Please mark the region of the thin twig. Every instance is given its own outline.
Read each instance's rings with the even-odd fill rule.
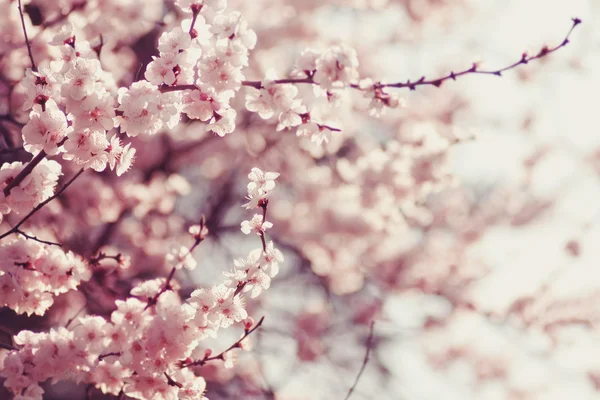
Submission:
[[[162,289],[153,296],[154,297],[149,298],[147,304],[144,309],[145,310],[157,304],[158,300],[159,297],[168,290],[172,289],[170,283],[173,278],[176,271],[176,266],[173,266],[168,276]]]
[[[177,264],[172,267],[172,268],[162,289],[158,292],[151,298],[148,299],[148,302],[145,308],[146,309],[153,306],[158,303],[158,298],[165,292],[172,289],[170,284],[172,280],[177,269]],[[183,257],[188,257],[194,250],[205,238],[203,235],[195,236],[194,244],[189,248],[187,254]],[[200,233],[205,226],[205,218],[206,217],[202,216],[201,220]]]
[[[374,331],[374,326],[375,322],[373,320],[370,325],[370,329],[369,334],[367,338],[366,348],[366,352],[360,369],[351,388],[349,390],[344,400],[348,400],[353,393],[366,367],[370,357],[371,350]]]
[[[527,53],[523,53],[520,59],[512,64],[496,70],[479,70],[475,63],[468,69],[456,73],[452,72],[446,76],[436,79],[426,80],[425,76],[421,77],[418,81],[414,82],[409,81],[402,83],[402,82],[386,84],[376,84],[375,86],[380,88],[384,87],[401,88],[409,88],[412,92],[418,86],[431,85],[437,87],[441,86],[442,83],[448,80],[456,80],[458,77],[469,74],[482,74],[493,75],[501,77],[502,73],[523,64],[527,64],[531,61],[539,59],[548,55],[556,51],[565,46],[569,43],[569,38],[574,29],[582,22],[580,18],[572,18],[573,23],[570,29],[561,44],[551,48],[544,46],[536,55],[528,56]]]
[[[261,326],[264,320],[264,315],[253,328],[245,331],[243,336],[237,341],[228,348],[222,352],[217,355],[210,357],[205,357],[202,359],[194,361],[182,361],[178,364],[180,368],[185,368],[195,366],[202,366],[211,361],[218,360],[225,360],[225,354],[234,349],[242,347],[241,342]]]
[[[55,242],[43,240],[36,237],[28,234],[18,229],[14,232],[18,234],[19,234],[25,237],[25,238],[33,240],[43,244],[57,246],[62,248],[63,244]]]
[[[98,356],[98,360],[101,361],[105,358],[112,356],[119,356],[119,357],[123,354],[120,352],[110,352],[108,353],[102,354]]]
[[[33,56],[31,48],[31,45],[28,36],[25,24],[24,16],[22,8],[21,0],[18,0],[18,8],[20,16],[22,27],[23,32],[31,64],[32,68],[33,71],[37,71],[37,69]]]
[[[53,200],[61,195],[84,171],[82,168],[78,173],[73,176],[63,187],[52,196],[41,203],[37,206],[28,214],[22,219],[11,229],[0,236],[0,240],[12,234],[17,233],[21,225],[25,222],[31,217],[38,211]]]

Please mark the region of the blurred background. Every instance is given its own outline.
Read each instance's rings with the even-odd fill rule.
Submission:
[[[343,91],[339,107],[324,107],[324,117],[341,130],[322,148],[289,132],[276,132],[274,124],[244,110],[243,88],[234,103],[238,111],[237,130],[224,138],[214,137],[201,123],[185,121],[174,129],[134,141],[138,158],[132,171],[118,179],[108,174],[85,174],[62,199],[37,214],[34,226],[87,258],[101,251],[131,255],[133,267],[119,275],[99,270],[80,292],[63,295],[47,316],[26,318],[1,309],[0,324],[11,332],[61,325],[83,306],[90,313],[110,315],[116,299],[125,297],[133,283],[169,273],[163,259],[171,245],[190,242],[186,229],[206,215],[211,236],[195,252],[199,267],[188,275],[177,276],[183,298],[197,287],[218,282],[236,259],[259,246],[257,238],[240,234],[239,223],[250,216],[241,208],[250,167],[282,173],[268,208],[274,227],[268,237],[284,252],[285,264],[267,292],[257,301],[246,299],[251,316],[266,319],[253,338],[253,351],[241,353],[234,369],[215,364],[197,369],[207,379],[209,399],[343,399],[355,380],[368,347],[371,356],[351,398],[358,399],[581,399],[597,399],[600,388],[599,308],[600,136],[597,131],[596,93],[600,93],[599,33],[596,25],[600,2],[593,0],[331,0],[229,0],[230,9],[240,11],[259,37],[245,77],[260,81],[270,68],[281,78],[288,75],[302,49],[344,43],[358,51],[361,76],[391,82],[431,78],[470,67],[473,62],[487,69],[498,69],[519,60],[523,51],[535,55],[542,47],[560,45],[576,16],[584,21],[571,35],[571,44],[548,56],[497,76],[471,75],[433,87],[395,91],[406,105],[377,119],[369,115],[360,94]],[[43,21],[72,21],[91,43],[103,34],[102,64],[121,86],[128,86],[151,59],[159,34],[181,19],[171,1],[32,1],[27,8],[37,54],[53,55],[45,44],[61,23],[45,27]],[[0,122],[19,146],[19,124],[27,120],[18,110],[18,83],[28,62],[14,11],[16,2],[3,0],[2,29],[2,114],[14,113],[16,123]],[[47,399],[85,399],[85,387],[62,383],[46,388]],[[207,346],[225,349],[238,338],[239,331],[232,330]],[[28,159],[24,153],[0,153],[1,162]]]

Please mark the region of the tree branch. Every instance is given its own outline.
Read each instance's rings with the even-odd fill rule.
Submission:
[[[19,350],[18,348],[9,344],[4,343],[0,342],[0,349],[3,349],[11,351],[15,351]]]

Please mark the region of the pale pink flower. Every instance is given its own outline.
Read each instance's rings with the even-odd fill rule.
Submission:
[[[209,124],[208,128],[218,135],[222,137],[229,133],[232,133],[235,129],[235,122],[237,114],[233,108],[227,108],[215,112],[213,121]]]
[[[250,221],[246,220],[241,223],[241,230],[244,234],[248,234],[253,231],[259,235],[263,233],[274,225],[272,223],[267,221],[263,221],[263,216],[259,214],[255,214]]]
[[[35,105],[29,116],[29,120],[22,130],[25,149],[31,153],[35,154],[42,150],[51,155],[57,154],[60,150],[58,146],[60,143],[73,129],[67,125],[67,120],[65,115],[58,107],[55,101],[51,99],[45,102],[45,112],[41,105]]]
[[[96,386],[105,394],[110,394],[117,396],[123,386],[125,380],[131,373],[121,365],[119,361],[115,361],[114,363],[109,363],[103,360],[102,359],[94,369],[93,375],[94,379],[97,383]]]
[[[162,58],[162,53],[171,53],[176,54],[188,49],[191,45],[192,41],[190,36],[188,32],[184,32],[181,27],[176,27],[170,31],[162,33],[158,41],[158,48]]]
[[[85,168],[91,168],[97,171],[103,171],[106,167],[108,160],[108,154],[104,151],[108,148],[109,144],[104,130],[99,131],[86,128],[84,129],[75,131],[69,134],[68,140],[65,143],[64,147],[66,152],[63,156],[64,159],[70,160],[74,160],[77,164],[81,165]]]
[[[322,88],[329,89],[336,87],[343,87],[358,79],[358,58],[355,50],[344,45],[338,45],[330,48],[321,54],[316,61],[316,71],[314,75],[314,81],[320,84]]]
[[[14,400],[43,400],[42,394],[43,396],[44,392],[44,391],[39,385],[35,384],[31,384],[33,385],[28,386],[22,394],[19,394],[14,397]]]
[[[25,89],[25,101],[23,105],[23,109],[29,109],[35,104],[42,104],[51,99],[56,102],[60,102],[62,98],[61,95],[61,84],[63,81],[61,74],[49,67],[43,65],[39,67],[37,72],[33,72],[30,68],[26,69],[25,76],[21,82]]]
[[[215,313],[216,321],[221,327],[226,328],[230,326],[235,322],[238,322],[248,317],[248,315],[239,296],[233,296],[234,292],[234,289],[229,288],[224,285],[219,285],[212,289],[216,298],[216,304],[214,309]]]
[[[264,172],[260,169],[254,166],[248,176],[248,177],[251,182],[247,185],[248,192],[250,193],[254,192],[259,189],[261,189],[268,192],[273,190],[275,186],[275,180],[281,175],[276,172]]]
[[[199,90],[195,90],[184,93],[183,100],[183,112],[187,114],[188,117],[192,119],[198,119],[202,121],[207,121],[214,117],[214,111],[220,110],[222,106],[220,102],[214,99],[212,95],[203,92]]]
[[[185,268],[188,270],[193,270],[197,266],[196,262],[188,248],[184,246],[176,246],[171,248],[170,252],[166,255],[165,259],[168,264],[178,269]]]
[[[63,86],[63,93],[69,96],[74,100],[80,100],[89,95],[96,89],[96,75],[101,69],[100,62],[96,59],[77,58],[74,66],[67,72],[66,76],[67,80]]]
[[[179,400],[200,400],[204,399],[204,393],[206,389],[206,381],[201,377],[194,377],[193,382],[188,382],[179,389],[178,397],[179,395]]]
[[[77,102],[70,102],[72,106],[68,110],[73,116],[73,120],[75,128],[88,128],[98,130],[111,130],[114,126],[114,120],[115,116],[114,107],[115,102],[113,96],[104,91],[95,91],[81,101]]]

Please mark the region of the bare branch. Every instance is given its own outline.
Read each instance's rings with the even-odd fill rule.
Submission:
[[[23,32],[30,60],[32,69],[33,71],[37,71],[37,67],[34,60],[33,56],[30,42],[28,36],[25,24],[24,16],[22,8],[21,0],[18,0],[18,8],[20,16],[22,27]]]
[[[62,248],[63,244],[55,242],[43,240],[36,237],[28,234],[18,229],[14,232],[18,234],[19,234],[25,237],[25,238],[33,240],[43,244],[57,246]]]
[[[386,84],[376,84],[376,87],[408,88],[412,91],[416,90],[417,86],[431,85],[436,87],[440,87],[442,83],[448,80],[454,80],[461,76],[471,74],[480,74],[493,75],[501,77],[502,73],[523,64],[527,64],[531,61],[539,59],[548,55],[560,49],[569,43],[569,38],[574,29],[582,22],[580,18],[572,18],[573,23],[570,29],[560,45],[550,48],[545,46],[536,54],[528,57],[527,53],[523,53],[520,59],[512,64],[496,70],[479,70],[475,63],[468,69],[458,72],[452,72],[444,77],[428,80],[424,76],[414,82],[411,81]]]

